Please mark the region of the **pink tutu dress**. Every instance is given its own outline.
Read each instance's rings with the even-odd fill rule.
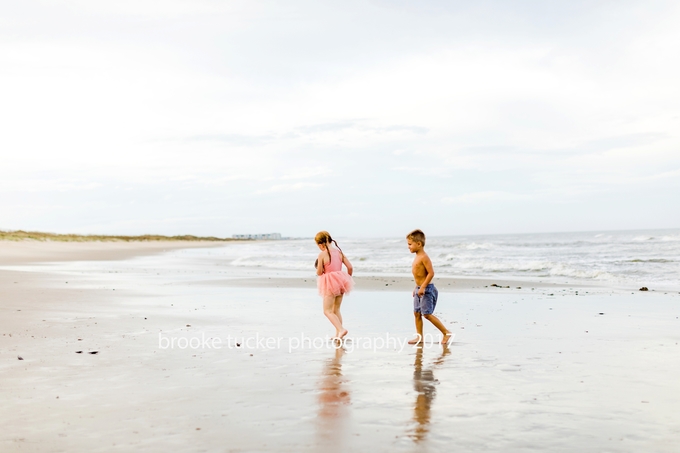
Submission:
[[[347,273],[342,270],[342,255],[340,251],[336,249],[330,249],[331,261],[324,266],[324,273],[318,277],[317,282],[318,289],[321,296],[328,296],[330,295],[337,296],[348,293],[353,289],[354,283],[352,277]]]

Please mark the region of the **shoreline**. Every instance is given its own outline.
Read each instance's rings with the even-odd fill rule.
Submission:
[[[486,291],[495,293],[540,290],[559,290],[568,289],[578,291],[582,290],[595,292],[630,291],[626,288],[613,288],[608,286],[582,283],[565,283],[501,279],[482,277],[466,277],[436,276],[433,281],[439,292],[469,292]],[[316,288],[316,280],[315,276],[305,277],[272,277],[260,276],[258,277],[236,278],[227,278],[211,280],[203,280],[194,284],[222,287],[264,288]],[[396,291],[407,292],[413,290],[415,283],[411,277],[374,275],[360,276],[354,275],[355,291]]]
[[[229,242],[205,241],[160,240],[148,241],[69,241],[0,240],[0,266],[17,266],[79,261],[116,261],[161,254],[170,251],[197,248],[216,248],[228,246]],[[641,286],[624,285],[605,282],[567,281],[562,282],[518,277],[456,276],[436,274],[433,282],[440,292],[489,291],[494,293],[539,290],[569,290],[600,293],[607,292],[632,292],[639,291]],[[291,275],[285,276],[289,271],[274,268],[265,270],[255,269],[255,276],[228,277],[201,281],[200,285],[253,288],[316,288],[316,277],[310,272],[310,276],[305,276],[296,271]],[[358,275],[354,273],[355,290],[366,291],[411,291],[415,285],[411,276],[384,274]],[[651,286],[648,292],[665,293],[680,293],[680,288],[655,288]]]

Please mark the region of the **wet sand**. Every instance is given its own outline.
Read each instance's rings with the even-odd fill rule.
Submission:
[[[332,332],[310,278],[216,278],[200,268],[166,270],[153,268],[159,256],[118,261],[83,261],[45,266],[6,262],[0,270],[0,394],[2,398],[0,452],[193,451],[504,451],[675,451],[680,440],[679,328],[680,294],[628,291],[599,287],[547,286],[537,282],[512,282],[511,288],[490,287],[491,281],[472,279],[441,279],[437,314],[456,336],[448,349],[429,340],[422,349],[402,345],[413,334],[409,279],[358,276],[357,290],[345,299],[343,312],[350,339],[340,351],[325,339]],[[426,335],[437,333],[426,324]]]
[[[606,291],[610,289],[600,286],[583,284],[573,285],[567,285],[549,282],[465,277],[436,276],[436,286],[440,292],[479,291],[503,292],[508,291],[540,289],[568,289],[585,291],[589,290],[598,291]],[[313,275],[309,277],[251,277],[247,278],[239,277],[227,277],[219,279],[202,280],[199,284],[215,286],[253,288],[316,288],[316,281]],[[413,290],[414,282],[412,278],[401,276],[380,276],[372,275],[368,276],[354,275],[355,288],[360,291],[401,291],[408,292]]]

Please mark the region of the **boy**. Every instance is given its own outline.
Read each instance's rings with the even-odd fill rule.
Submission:
[[[442,332],[442,344],[448,344],[451,338],[451,333],[433,313],[437,301],[438,291],[431,282],[434,276],[433,264],[424,249],[426,239],[424,233],[418,229],[413,231],[406,236],[409,252],[417,254],[412,265],[412,271],[417,288],[413,290],[415,323],[418,337],[408,342],[410,344],[420,344],[423,340],[423,317],[429,321]]]

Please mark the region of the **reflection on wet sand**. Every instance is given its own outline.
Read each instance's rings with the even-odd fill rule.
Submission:
[[[342,451],[344,441],[346,437],[346,427],[349,414],[350,394],[346,379],[343,377],[341,360],[345,352],[343,348],[335,349],[334,357],[325,363],[319,385],[319,399],[318,424],[319,443],[324,446],[333,450]]]
[[[449,346],[444,343],[441,355],[436,359],[430,367],[423,369],[423,348],[418,348],[415,356],[413,382],[415,390],[417,394],[414,406],[414,412],[413,419],[417,423],[410,433],[410,437],[414,442],[419,443],[425,440],[429,431],[432,405],[436,394],[436,385],[438,382],[434,375],[434,369],[443,363],[445,357],[450,354]]]

